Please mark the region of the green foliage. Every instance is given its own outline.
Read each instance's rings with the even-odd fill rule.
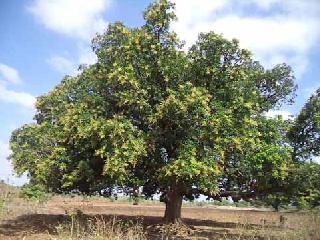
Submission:
[[[309,99],[293,123],[293,125],[288,135],[292,143],[294,149],[293,156],[296,161],[301,160],[310,160],[312,157],[320,155],[320,89],[318,89]]]
[[[48,195],[41,186],[27,184],[22,187],[20,192],[23,198],[27,199],[28,200],[34,201],[43,202],[47,200],[49,196]]]
[[[293,205],[295,205],[301,208],[311,207],[312,208],[320,205],[320,165],[315,163],[304,163],[306,164],[301,164],[292,169],[289,174],[287,180],[287,193],[289,194],[289,198]]]
[[[315,163],[299,163],[291,166],[286,177],[280,183],[275,191],[262,198],[264,204],[274,207],[277,211],[280,207],[285,208],[292,208],[305,209],[314,208],[320,205],[320,165]]]
[[[143,192],[147,197],[159,192],[165,194],[174,189],[181,196],[192,199],[201,193],[221,197],[225,192],[253,193],[257,195],[272,191],[285,176],[290,162],[289,148],[285,143],[284,128],[285,124],[282,119],[268,119],[263,115],[266,111],[292,100],[295,88],[290,67],[284,64],[266,70],[257,62],[253,60],[250,51],[240,48],[236,40],[230,41],[213,32],[201,33],[196,43],[186,52],[182,51],[183,44],[170,29],[170,24],[175,18],[174,5],[164,0],[150,5],[144,13],[145,24],[138,28],[128,28],[121,23],[110,24],[105,33],[93,38],[93,49],[98,58],[97,63],[83,68],[81,73],[74,77],[67,76],[50,92],[38,98],[37,103],[36,123],[23,126],[12,133],[10,144],[12,152],[11,159],[17,173],[29,172],[32,185],[44,186],[45,191],[66,192],[76,189],[86,194],[117,185],[132,188],[143,186]]]

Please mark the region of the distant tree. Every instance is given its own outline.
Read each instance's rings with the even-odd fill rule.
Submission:
[[[291,129],[290,130],[288,135],[292,143],[293,149],[293,158],[297,161],[312,160],[312,157],[320,156],[320,89],[318,89],[309,99],[304,106],[301,111],[296,118]]]
[[[313,207],[320,206],[320,165],[316,163],[304,163],[302,164],[297,164],[295,168],[290,171],[286,180],[286,192],[285,192],[288,197],[290,203],[301,208],[309,207]]]
[[[288,174],[283,180],[278,182],[277,190],[266,196],[265,200],[278,209],[281,203],[285,205],[290,204],[302,208],[320,206],[320,165],[312,161],[315,157],[319,157],[320,151],[320,89],[318,89],[308,100],[300,112],[294,120],[288,121],[287,128],[288,144],[292,145],[292,157],[293,161],[288,170]]]
[[[288,126],[289,130],[287,134],[290,143],[292,147],[292,154],[293,164],[288,171],[288,175],[279,186],[279,194],[282,204],[291,204],[301,208],[320,206],[320,165],[314,162],[314,158],[319,157],[320,153],[320,89],[318,89],[307,101],[298,115]]]
[[[105,33],[93,38],[93,49],[98,58],[97,63],[83,68],[81,73],[75,77],[67,76],[49,93],[38,98],[37,105],[36,124],[26,125],[12,133],[10,145],[12,152],[11,159],[17,174],[28,172],[32,183],[43,186],[49,191],[58,192],[77,190],[88,193],[115,186],[134,189],[143,185],[143,194],[148,197],[161,192],[161,200],[166,203],[165,218],[166,222],[180,222],[182,198],[192,199],[203,193],[218,199],[226,195],[255,197],[273,191],[274,186],[287,175],[287,169],[291,162],[290,148],[283,138],[284,122],[280,119],[269,119],[264,116],[265,112],[293,99],[295,87],[290,67],[284,64],[267,71],[257,62],[253,60],[249,51],[240,48],[236,40],[230,41],[212,32],[200,34],[196,43],[186,52],[182,50],[183,44],[170,29],[170,23],[176,19],[172,3],[163,0],[150,5],[144,13],[145,24],[139,28],[127,28],[121,23],[110,24]]]
[[[265,196],[264,201],[269,204],[273,206],[278,211],[280,206],[287,206],[289,205],[294,206],[300,209],[314,208],[315,207],[320,206],[320,165],[316,163],[310,163],[296,163],[292,165],[288,171],[288,173],[284,180],[280,182],[276,192],[274,192]]]

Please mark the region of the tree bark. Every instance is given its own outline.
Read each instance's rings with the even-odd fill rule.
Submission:
[[[166,197],[165,204],[166,202],[166,207],[165,211],[164,220],[166,223],[182,223],[181,216],[181,210],[183,197],[176,189],[172,189],[167,192]]]

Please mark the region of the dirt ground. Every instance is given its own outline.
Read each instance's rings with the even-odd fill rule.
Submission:
[[[28,240],[55,239],[58,225],[70,219],[70,212],[75,210],[81,213],[82,218],[89,219],[98,217],[108,219],[115,219],[121,221],[140,221],[148,233],[150,239],[157,239],[155,231],[156,226],[161,226],[164,209],[164,205],[143,203],[139,205],[134,205],[122,202],[112,202],[104,200],[59,197],[55,197],[44,204],[31,203],[17,199],[11,201],[8,205],[8,214],[0,222],[0,240],[7,240],[19,239]],[[301,235],[291,234],[281,238],[287,232],[294,233],[298,231],[303,231],[306,227],[311,228],[315,223],[312,214],[305,212],[281,212],[279,213],[266,209],[221,207],[209,205],[204,206],[184,206],[182,210],[182,215],[184,223],[191,229],[185,238],[170,238],[173,239],[314,239],[318,239],[316,235],[310,235],[297,238]]]

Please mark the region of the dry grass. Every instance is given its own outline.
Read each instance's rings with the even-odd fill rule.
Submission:
[[[56,237],[51,235],[52,239],[63,240],[71,240],[75,239],[80,240],[143,240],[147,239],[146,234],[142,225],[140,222],[123,222],[122,220],[118,220],[115,216],[112,220],[107,220],[102,217],[94,217],[91,219],[83,219],[82,215],[79,211],[75,214],[72,212],[70,216],[71,220],[68,224],[60,224],[56,227],[57,231]]]
[[[320,240],[320,217],[319,213],[309,213],[302,214],[299,216],[294,216],[290,219],[288,214],[280,215],[279,220],[279,224],[275,225],[270,225],[263,219],[261,224],[254,227],[248,223],[239,223],[236,228],[236,234],[232,235],[225,234],[222,239],[231,239],[238,240],[243,239],[254,240],[258,239],[273,240],[291,240],[295,239],[304,240]],[[300,222],[295,222],[292,226],[292,220],[297,220]]]
[[[18,192],[17,188],[11,186],[1,182],[0,185],[0,221],[6,219],[7,216],[10,215],[10,210],[8,206],[13,200],[14,198],[18,198],[19,190]]]
[[[6,213],[0,221],[0,240],[12,240],[19,239],[30,240],[55,239],[59,240],[76,239],[84,240],[117,239],[131,239],[135,240],[142,239],[222,239],[264,239],[269,240],[273,239],[288,240],[295,239],[320,240],[320,215],[316,212],[283,212],[279,213],[264,209],[247,209],[226,207],[204,206],[184,206],[182,211],[184,226],[170,225],[163,225],[161,221],[164,211],[164,206],[160,204],[144,204],[136,206],[123,202],[119,203],[107,201],[103,199],[85,199],[78,197],[73,198],[57,196],[45,203],[27,202],[18,197],[12,197],[6,204]]]

